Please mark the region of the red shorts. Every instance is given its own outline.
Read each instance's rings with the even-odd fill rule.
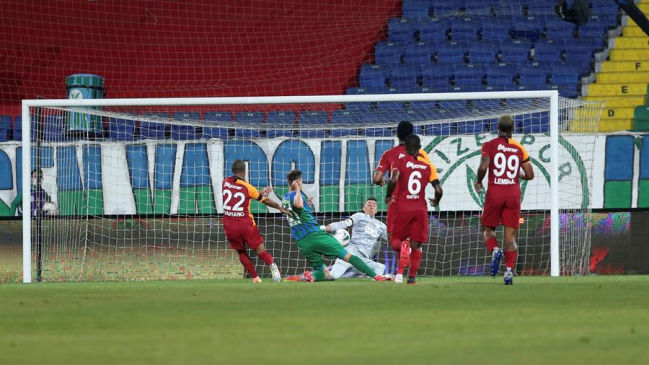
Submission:
[[[257,227],[251,224],[241,225],[237,224],[230,227],[225,225],[225,232],[230,248],[237,250],[244,250],[246,244],[252,249],[254,250],[265,241],[263,239]]]
[[[388,233],[391,233],[394,225],[394,222],[398,214],[397,209],[397,207],[395,203],[391,204],[389,204],[387,210],[387,214],[386,229]]]
[[[521,205],[520,202],[520,196],[513,195],[487,194],[484,205],[481,221],[483,226],[494,228],[501,224],[505,226],[517,229],[519,228],[520,212]]]
[[[394,239],[403,240],[409,238],[413,241],[423,243],[427,243],[429,239],[429,216],[427,211],[419,210],[414,210],[410,211],[396,211],[391,234]]]

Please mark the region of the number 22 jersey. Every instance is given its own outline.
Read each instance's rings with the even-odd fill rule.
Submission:
[[[519,180],[519,171],[522,163],[529,161],[529,156],[525,148],[519,143],[511,138],[500,136],[482,145],[482,155],[490,158],[488,173],[488,190],[486,191],[503,195],[521,195]]]

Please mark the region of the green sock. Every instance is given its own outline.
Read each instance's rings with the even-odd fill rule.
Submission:
[[[376,277],[376,273],[362,260],[358,257],[354,255],[351,255],[349,262],[351,264],[357,269],[372,278]]]
[[[326,276],[324,270],[313,270],[312,273],[315,282],[316,281],[322,281],[326,280]]]

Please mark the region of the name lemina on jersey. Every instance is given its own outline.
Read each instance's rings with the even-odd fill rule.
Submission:
[[[515,184],[515,183],[514,179],[503,178],[495,177],[493,181],[494,184],[499,185],[511,185]]]

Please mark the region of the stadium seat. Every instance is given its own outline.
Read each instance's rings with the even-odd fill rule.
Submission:
[[[494,12],[499,18],[504,16],[515,17],[519,17],[523,15],[523,7],[521,1],[501,1],[496,3],[494,7]]]
[[[404,50],[402,43],[388,42],[378,42],[375,46],[375,63],[381,65],[387,65],[398,64],[402,62]]]
[[[65,117],[58,115],[49,115],[45,117],[45,121],[43,137],[43,141],[50,141],[57,142],[65,140],[64,133],[66,122]]]
[[[563,20],[557,17],[553,20],[546,23],[546,38],[551,40],[564,39],[574,39],[575,37],[576,26],[572,23]]]
[[[235,114],[235,136],[241,138],[255,138],[259,137],[260,133],[260,129],[264,127],[264,112],[258,112],[240,111]]]
[[[399,65],[391,68],[389,78],[389,83],[391,88],[399,89],[404,90],[413,90],[418,84],[418,78],[420,74],[420,70],[416,67],[411,65]]]
[[[429,15],[429,0],[403,0],[402,10],[402,14],[404,18],[410,19],[414,19],[427,18]]]
[[[383,88],[386,86],[386,82],[388,74],[388,68],[378,65],[370,65],[366,64],[361,66],[359,78],[360,87],[368,89],[375,88]]]
[[[362,110],[366,110],[371,108],[372,107],[372,103],[366,102],[360,102],[356,103],[346,103],[345,106],[346,109]],[[348,95],[358,95],[367,94],[370,92],[369,91],[363,88],[359,88],[354,87],[346,89],[345,94]]]
[[[554,15],[554,6],[556,1],[552,0],[548,1],[549,0],[529,0],[522,2],[524,3],[523,10],[523,14],[527,16],[537,16]]]
[[[326,111],[303,111],[299,113],[298,124],[301,125],[324,125],[328,124],[329,113]]]
[[[264,123],[264,113],[259,111],[240,111],[235,114],[235,124],[240,123],[249,124],[260,125]]]
[[[456,18],[451,22],[451,26],[450,35],[452,40],[458,42],[465,42],[467,43],[475,41],[477,39],[480,28],[481,30],[481,25],[479,21],[468,18]]]
[[[197,126],[187,125],[175,125],[175,124],[171,126],[171,138],[175,140],[190,140],[199,139],[200,135],[199,130]],[[200,112],[177,112],[173,114],[173,119],[177,121],[180,120],[195,124],[200,122],[201,117]]]
[[[460,134],[477,134],[482,133],[486,130],[482,121],[470,121],[468,122],[458,122],[457,125],[457,133]]]
[[[528,40],[511,40],[504,42],[501,46],[499,55],[500,61],[510,63],[525,63],[528,61],[531,44]]]
[[[460,64],[458,65],[454,65],[453,70],[453,81],[455,86],[465,87],[468,86],[478,86],[483,84],[484,76],[485,72],[483,68],[478,65],[464,65]]]
[[[8,115],[1,115],[0,118],[0,142],[3,142],[9,140],[9,135],[12,129],[12,117]]]
[[[439,64],[453,64],[464,63],[466,54],[467,47],[461,44],[454,42],[448,42],[446,43],[440,44],[436,50],[436,62]]]
[[[135,134],[136,136],[135,129],[136,123],[134,120],[128,119],[108,118],[108,133],[109,139],[113,140],[124,141],[132,141],[136,139]]]
[[[388,23],[388,37],[389,41],[394,42],[411,42],[414,40],[414,36],[416,29],[415,22],[409,20],[404,18],[391,18]]]
[[[141,115],[144,118],[150,118],[151,121],[142,121],[140,124],[140,137],[143,139],[165,139],[167,136],[168,126],[170,125],[156,122],[152,121],[161,119],[161,120],[168,119],[168,114],[164,113],[146,113]]]
[[[435,1],[432,5],[432,9],[434,16],[439,18],[446,17],[454,15],[460,15],[460,9],[463,5],[464,1],[456,0],[446,0],[444,1]]]
[[[543,90],[547,89],[548,83],[548,74],[545,67],[522,67],[519,72],[519,85],[523,85],[526,89],[531,90]]]
[[[473,64],[486,64],[495,62],[497,55],[499,46],[496,41],[479,41],[477,42],[473,42],[470,47],[467,54],[469,62]]]
[[[408,45],[405,49],[405,61],[407,64],[414,65],[422,64],[424,65],[429,64],[433,61],[433,57],[435,50],[436,44],[431,42],[416,42]]]
[[[507,21],[497,20],[489,21],[483,21],[479,35],[482,40],[487,40],[496,41],[501,43],[511,37],[509,36],[511,29],[512,25]]]
[[[417,30],[416,35],[418,41],[425,42],[443,42],[447,40],[448,36],[448,31],[450,27],[449,22],[445,19],[430,19],[428,20],[423,20],[418,22],[415,26]]]
[[[597,0],[591,0],[591,11],[592,15],[604,15],[613,14],[617,15],[620,10],[618,5],[613,1]]]
[[[431,66],[422,68],[422,86],[429,88],[432,91],[438,91],[441,89],[445,89],[449,86],[451,70],[452,65],[433,65]]]
[[[525,39],[529,40],[533,42],[541,38],[545,33],[546,24],[545,23],[545,17],[536,16],[538,17],[530,16],[531,17],[521,18],[517,21],[515,21],[512,27],[512,34],[515,39]]]
[[[13,140],[17,141],[21,141],[22,139],[22,116],[18,116],[14,118],[13,129]]]
[[[537,62],[547,64],[557,63],[562,61],[563,45],[559,43],[551,43],[539,41],[535,44],[532,52],[534,61]]]
[[[277,125],[280,126],[286,126],[295,125],[296,119],[296,114],[292,111],[269,111],[267,114],[267,125],[270,127]]]
[[[438,123],[440,124],[435,124],[428,126],[426,126],[425,130],[425,134],[430,135],[441,136],[445,136],[450,135],[454,133],[453,129],[453,125],[450,123]]]
[[[497,2],[497,0],[470,0],[465,2],[464,6],[465,10],[465,15],[472,18],[481,17],[486,17],[492,15],[493,9],[494,11],[494,6]]]
[[[204,117],[203,138],[208,139],[216,138],[219,139],[227,139],[229,136],[229,128],[234,128],[233,119],[232,121],[233,116],[232,112],[226,111],[217,111],[213,112],[205,112]]]
[[[499,66],[488,67],[485,74],[485,80],[487,85],[493,87],[504,90],[512,90],[513,86],[514,78],[518,73],[518,66],[511,64],[503,64]]]

